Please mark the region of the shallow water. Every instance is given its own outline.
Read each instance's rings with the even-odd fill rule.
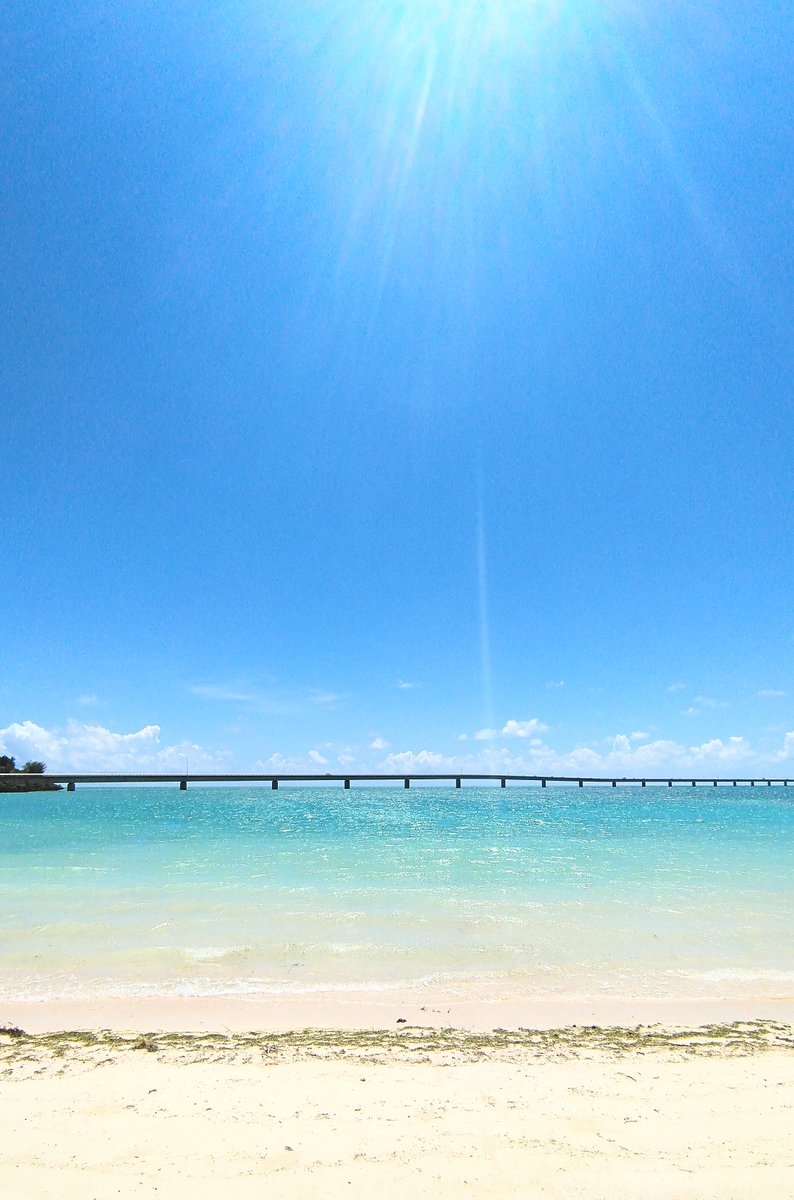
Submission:
[[[0,995],[11,998],[162,993],[196,995],[405,986],[432,979],[454,987],[475,979],[506,989],[529,985],[538,996],[578,993],[721,995],[744,989],[770,995],[794,993],[794,788],[676,789],[463,788],[282,788],[278,792],[260,788],[83,788],[74,793],[0,796],[0,885],[4,914],[0,946]]]

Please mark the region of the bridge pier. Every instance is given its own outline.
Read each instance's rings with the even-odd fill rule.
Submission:
[[[578,786],[579,788],[583,788],[583,780],[581,779],[579,780],[578,781]]]
[[[404,788],[409,790],[410,786],[410,778],[405,776],[404,781]]]
[[[718,781],[716,780],[713,781],[713,786],[716,787],[718,786]]]
[[[751,787],[754,787],[755,785],[755,780],[751,780],[750,783]]]
[[[272,790],[278,790],[279,784],[279,783],[278,779],[272,779],[271,784]]]
[[[696,782],[697,781],[693,780],[691,781],[691,785],[693,788],[696,787]]]
[[[646,786],[646,780],[643,779],[641,782],[641,785],[644,789]]]
[[[456,776],[455,781],[455,788],[460,790],[461,786],[461,778]]]
[[[672,787],[672,780],[668,780],[667,786],[670,788]]]
[[[616,780],[612,780],[611,782],[611,786],[614,788],[616,788],[617,784]]]
[[[735,780],[732,781],[732,786],[735,787],[737,786],[737,781]]]
[[[179,785],[179,791],[187,791],[187,779],[181,779]]]
[[[505,787],[506,789],[506,779],[507,778],[503,777],[500,780],[500,787],[504,789]]]
[[[541,786],[546,789],[547,783],[547,782],[545,778],[544,777],[541,781]]]
[[[71,780],[67,782],[67,792],[75,792],[75,782]]]
[[[349,791],[350,787],[350,779],[345,777],[344,782],[344,789]]]

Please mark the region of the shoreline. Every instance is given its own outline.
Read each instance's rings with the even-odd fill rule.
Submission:
[[[14,1026],[33,1034],[72,1030],[108,1030],[117,1033],[167,1032],[172,1033],[242,1033],[254,1030],[287,1033],[311,1029],[330,1031],[393,1030],[405,1026],[487,1033],[494,1030],[560,1029],[578,1026],[614,1027],[659,1026],[673,1029],[739,1022],[767,1021],[794,1026],[794,996],[726,996],[721,998],[580,996],[538,997],[530,995],[492,996],[475,991],[409,990],[382,993],[363,990],[356,992],[317,992],[308,994],[272,995],[152,996],[0,1000],[0,1026]]]

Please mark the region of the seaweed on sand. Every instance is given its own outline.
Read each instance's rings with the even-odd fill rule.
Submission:
[[[168,1062],[272,1061],[314,1057],[339,1059],[349,1057],[376,1062],[395,1060],[417,1061],[417,1055],[432,1060],[526,1059],[557,1059],[591,1055],[617,1057],[633,1054],[672,1053],[685,1056],[744,1055],[773,1050],[794,1050],[794,1028],[771,1021],[746,1021],[684,1029],[655,1026],[619,1027],[573,1026],[557,1029],[498,1029],[482,1032],[404,1025],[398,1030],[344,1030],[309,1029],[277,1033],[262,1031],[234,1033],[167,1033],[120,1034],[107,1030],[29,1034],[16,1027],[0,1027],[0,1064],[8,1067],[21,1060],[64,1060],[88,1064],[102,1055],[146,1051]]]

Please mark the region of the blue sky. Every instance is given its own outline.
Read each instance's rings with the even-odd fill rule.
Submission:
[[[792,310],[792,8],[780,3],[599,0],[274,0],[270,3],[11,3],[2,12],[3,245],[0,378],[3,414],[0,748],[59,767],[348,768],[676,769],[794,772],[794,710]]]

